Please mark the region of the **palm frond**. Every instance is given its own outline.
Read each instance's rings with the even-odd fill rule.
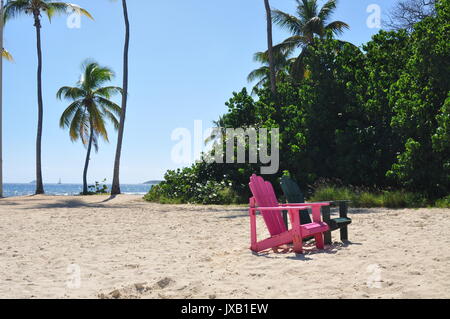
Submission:
[[[92,139],[93,143],[94,149],[97,154],[99,150],[99,144],[98,137],[99,137],[97,133],[94,130],[93,133],[93,137],[92,135],[93,141]]]
[[[256,94],[257,89],[259,89],[263,88],[266,83],[268,83],[266,79],[262,79],[258,82],[257,82],[253,88],[251,93],[254,95]]]
[[[76,100],[71,104],[67,107],[61,116],[60,120],[60,124],[59,122],[61,128],[69,127],[74,118],[74,114],[81,108],[83,103],[79,100]]]
[[[110,68],[104,67],[100,67],[97,63],[87,59],[83,65],[84,73],[81,84],[84,89],[94,90],[98,88],[103,84],[110,81],[114,78],[115,74]]]
[[[274,46],[273,48],[275,52],[284,52],[285,55],[291,55],[297,48],[306,46],[310,43],[309,39],[307,37],[299,35],[295,35],[286,39],[282,42]]]
[[[337,0],[328,0],[322,7],[318,15],[319,18],[325,23],[333,13],[335,10],[337,6]]]
[[[82,98],[86,96],[86,92],[83,90],[77,87],[69,87],[65,86],[65,87],[60,88],[57,93],[57,98],[59,99],[63,99],[73,100]]]
[[[273,18],[273,22],[278,25],[282,28],[286,29],[291,33],[297,35],[302,34],[303,24],[298,18],[294,16],[279,10],[273,10],[272,13]]]
[[[3,49],[2,52],[2,58],[6,59],[8,61],[13,62],[14,60],[11,54],[5,49]]]
[[[305,21],[305,22],[318,15],[318,9],[317,0],[296,0],[297,4],[297,14],[301,21]]]
[[[323,22],[319,17],[315,16],[308,20],[304,28],[304,34],[309,42],[313,42],[314,34],[320,35],[318,36],[323,36],[324,32]]]
[[[265,78],[267,79],[270,73],[269,67],[265,66],[259,68],[254,70],[248,75],[247,80],[248,82],[252,82],[256,80],[260,80]]]
[[[11,19],[15,18],[20,15],[23,14],[32,13],[28,11],[30,10],[31,1],[29,0],[16,0],[12,1],[8,1],[5,5],[4,7],[3,18],[5,23],[9,21]]]
[[[121,115],[121,107],[117,104],[105,98],[98,96],[95,99],[98,104],[99,105],[106,111],[110,111],[119,116]]]
[[[97,95],[108,99],[117,94],[123,94],[123,89],[119,87],[115,86],[111,86],[107,87],[102,87],[95,90],[94,89],[93,95]]]
[[[72,11],[77,13],[80,15],[85,16],[92,20],[94,20],[94,19],[90,13],[86,10],[75,4],[68,3],[62,2],[53,2],[41,1],[42,3],[42,7],[43,11],[45,11],[47,16],[51,22],[52,17],[56,15],[57,14],[67,14],[71,12]]]
[[[88,108],[87,108],[90,120],[90,123],[93,127],[94,131],[106,141],[108,142],[109,141],[106,126],[105,120],[103,114],[103,112],[99,109],[97,105],[93,103],[92,105],[88,106]]]
[[[84,116],[82,108],[77,108],[73,116],[70,121],[68,126],[69,128],[69,133],[71,141],[73,142],[79,139],[80,138],[79,129],[83,122]]]
[[[268,59],[269,60],[267,51],[263,52],[256,52],[253,57],[253,60],[254,62],[267,63]]]
[[[119,121],[117,117],[117,114],[112,114],[114,113],[108,110],[104,110],[104,114],[109,120],[113,125],[116,131],[118,130],[120,125]]]
[[[86,113],[85,112],[80,115],[80,122],[77,127],[73,128],[78,130],[78,135],[82,142],[82,143],[85,147],[88,145],[90,136],[91,128],[90,124],[89,119]]]
[[[336,21],[332,22],[325,27],[325,30],[328,30],[333,32],[333,34],[338,35],[342,34],[344,31],[350,29],[350,26],[346,23],[342,21]]]

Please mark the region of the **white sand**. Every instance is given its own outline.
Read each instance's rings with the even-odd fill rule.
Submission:
[[[269,253],[256,256],[249,251],[249,220],[245,207],[197,206],[166,206],[147,203],[135,196],[122,196],[106,202],[107,197],[51,197],[40,196],[4,199],[0,200],[0,298],[95,298],[99,297],[142,298],[450,298],[450,210],[440,209],[402,210],[370,209],[351,210],[352,224],[350,228],[350,245],[335,244],[324,251],[316,251],[312,246],[306,255],[296,257],[294,253],[281,254]],[[67,272],[70,264],[79,265],[81,272],[80,288],[66,283],[74,276]],[[332,239],[339,241],[339,235],[335,232]]]

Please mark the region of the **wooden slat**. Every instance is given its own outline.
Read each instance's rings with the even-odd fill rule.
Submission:
[[[270,183],[265,182],[263,178],[252,174],[249,185],[256,201],[258,207],[278,207],[278,202],[272,187]],[[288,230],[284,223],[281,211],[263,211],[262,215],[271,236],[275,236]]]

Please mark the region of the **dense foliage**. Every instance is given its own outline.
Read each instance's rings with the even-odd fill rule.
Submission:
[[[280,154],[281,158],[279,175],[265,177],[274,182],[286,169],[297,180],[304,189],[322,179],[338,181],[342,185],[350,185],[375,190],[392,190],[395,197],[395,190],[418,194],[419,202],[441,199],[439,203],[448,202],[450,186],[450,1],[440,1],[437,6],[437,16],[429,17],[418,23],[410,33],[403,30],[394,32],[381,31],[360,49],[329,37],[317,40],[308,47],[308,54],[303,58],[308,70],[306,78],[296,82],[287,74],[278,78],[276,97],[272,95],[267,85],[260,89],[255,89],[256,97],[252,97],[246,89],[234,94],[227,104],[228,112],[220,118],[220,125],[226,128],[249,127],[279,127],[281,136]],[[151,191],[147,198],[154,201],[163,195],[185,202],[212,203],[220,202],[216,196],[210,201],[200,189],[214,189],[213,194],[218,194],[225,189],[231,188],[245,202],[249,196],[247,184],[250,174],[259,173],[258,164],[214,164],[198,163],[191,168],[174,172],[169,172],[164,183]]]

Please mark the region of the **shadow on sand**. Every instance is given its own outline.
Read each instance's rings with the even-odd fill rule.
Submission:
[[[336,242],[331,245],[327,245],[324,250],[318,250],[315,245],[314,241],[307,242],[309,243],[304,243],[303,247],[304,251],[304,254],[296,254],[293,249],[292,245],[287,245],[273,249],[269,249],[258,253],[252,252],[252,254],[259,257],[272,258],[279,258],[280,255],[286,255],[286,259],[289,259],[303,261],[312,261],[311,255],[312,256],[319,254],[335,254],[344,248],[348,247],[352,245],[363,245],[360,243],[354,243],[350,241],[340,242]]]
[[[45,198],[33,198],[33,200],[27,203],[26,207],[21,209],[59,209],[66,208],[70,209],[87,207],[85,208],[130,208],[130,205],[120,205],[109,203],[117,197],[115,195],[107,198],[98,202],[87,202],[82,199],[71,198],[65,199],[62,197],[50,203],[48,201],[47,203]],[[11,201],[6,201],[5,204],[10,205],[21,205],[24,203]]]

